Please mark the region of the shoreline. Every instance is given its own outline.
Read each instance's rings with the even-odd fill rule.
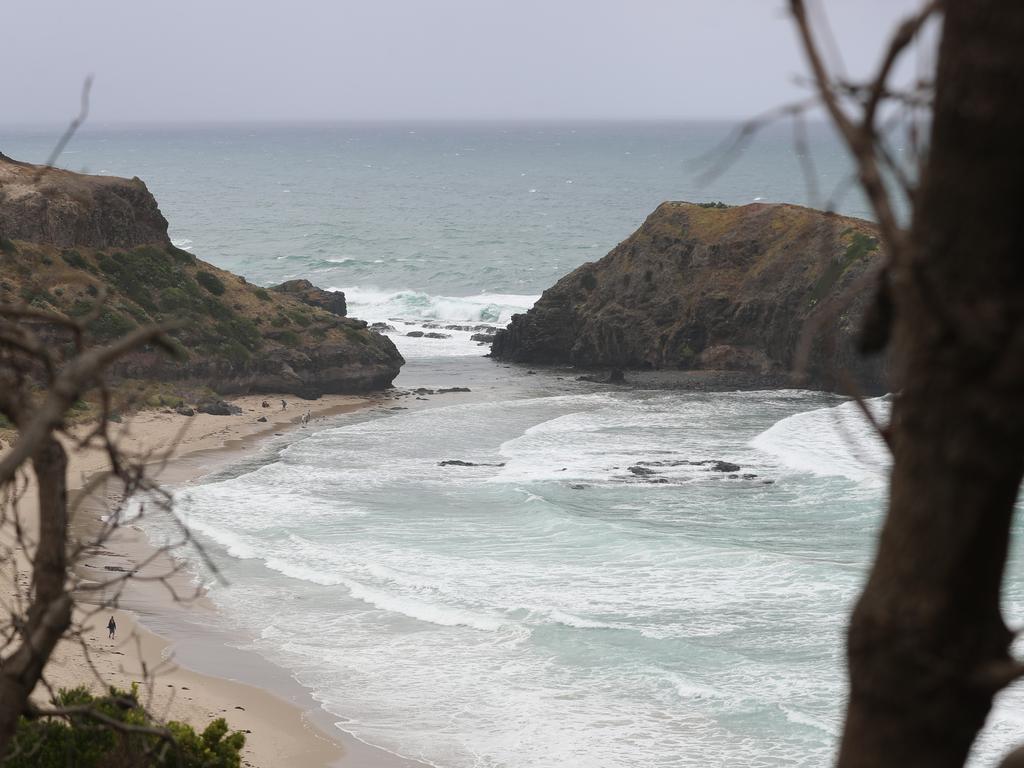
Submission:
[[[185,721],[200,728],[216,717],[225,717],[231,729],[246,732],[243,765],[265,768],[276,766],[348,768],[407,768],[424,765],[367,744],[337,726],[337,722],[287,670],[235,645],[248,639],[210,621],[217,609],[213,602],[197,591],[187,571],[169,553],[159,553],[142,529],[128,522],[97,552],[85,554],[75,568],[82,585],[94,584],[116,571],[136,570],[138,563],[147,563],[117,596],[117,638],[105,638],[106,612],[90,615],[88,596],[79,591],[76,618],[83,628],[81,637],[88,645],[88,658],[80,645],[62,640],[47,667],[46,680],[54,689],[84,685],[99,692],[104,684],[127,688],[140,681],[140,698],[160,719]],[[294,410],[275,410],[280,397],[248,396],[230,400],[244,409],[242,415],[187,417],[164,412],[142,412],[119,427],[132,456],[149,457],[161,451],[154,476],[165,487],[178,489],[259,452],[272,438],[294,432],[308,407],[312,423],[321,428],[326,419],[384,404],[388,395],[369,396],[326,396],[317,401],[300,401]],[[94,532],[108,503],[105,467],[78,454],[68,468],[68,486],[74,508],[72,534]],[[276,405],[268,410],[258,406],[264,399]],[[179,443],[173,441],[188,421]],[[256,422],[257,416],[267,416],[266,423]],[[87,498],[82,489],[93,483]],[[169,573],[171,578],[150,581]]]

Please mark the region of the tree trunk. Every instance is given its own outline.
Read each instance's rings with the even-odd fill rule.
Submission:
[[[18,719],[29,696],[42,676],[43,669],[54,648],[71,623],[72,598],[66,590],[67,570],[67,530],[68,518],[66,480],[67,459],[64,448],[50,435],[32,457],[38,486],[39,506],[39,538],[34,553],[31,602],[19,647],[0,667],[0,756],[5,751],[16,730]]]
[[[888,511],[872,573],[852,616],[849,634],[850,697],[838,763],[841,768],[896,768],[962,766],[989,711],[994,693],[1010,678],[1009,634],[1000,612],[1000,594],[1013,509],[1024,470],[1024,99],[1024,4],[1018,0],[946,0],[930,149],[914,212],[909,263],[895,265],[892,276],[895,307],[894,350],[900,393],[894,402],[891,431],[894,458]]]

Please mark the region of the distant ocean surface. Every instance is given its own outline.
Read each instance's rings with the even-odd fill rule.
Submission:
[[[225,621],[252,648],[293,673],[343,728],[369,743],[446,768],[822,766],[833,756],[842,722],[844,624],[870,561],[885,495],[887,456],[850,404],[832,395],[795,391],[720,393],[612,390],[562,374],[497,365],[460,329],[441,341],[403,335],[430,325],[502,325],[572,268],[603,256],[663,200],[823,203],[850,175],[844,153],[824,127],[812,127],[810,138],[819,196],[806,184],[789,130],[772,127],[737,155],[729,168],[701,186],[693,161],[723,143],[734,126],[723,124],[394,124],[90,128],[77,135],[60,162],[68,168],[144,178],[160,203],[176,244],[263,285],[298,277],[347,292],[352,315],[395,324],[394,339],[409,361],[397,386],[469,386],[472,393],[388,404],[283,438],[252,459],[180,494],[180,509],[220,563],[231,585],[212,589]],[[985,766],[1024,736],[1024,696],[1004,693],[973,762]],[[60,129],[0,129],[0,151],[19,159],[44,160]],[[1024,614],[1024,573],[1013,554],[1006,614],[1018,623]],[[845,214],[868,216],[863,200],[850,191],[835,206]],[[742,466],[736,478],[688,462],[725,460]],[[629,470],[639,464],[660,472],[661,484]],[[476,463],[473,467],[439,466],[448,458]]]

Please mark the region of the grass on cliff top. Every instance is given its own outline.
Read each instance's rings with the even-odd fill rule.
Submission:
[[[105,308],[88,329],[97,341],[106,342],[148,322],[179,321],[184,327],[172,333],[187,355],[219,356],[235,363],[245,363],[270,345],[299,348],[331,337],[352,340],[362,332],[343,325],[330,313],[307,305],[293,297],[270,292],[229,273],[198,261],[192,254],[172,246],[142,246],[127,250],[54,249],[23,242],[14,252],[1,255],[0,301],[18,301],[80,317],[91,311],[98,296],[97,284],[105,284],[109,291]],[[271,320],[275,330],[290,331],[283,334],[268,333]]]

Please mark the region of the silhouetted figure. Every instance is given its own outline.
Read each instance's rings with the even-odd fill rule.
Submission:
[[[265,400],[263,400],[261,406],[264,408],[269,408],[270,406],[269,402]]]
[[[287,406],[287,404],[285,400],[283,398],[281,401],[282,410],[285,410]]]
[[[107,627],[109,631],[108,639],[113,639],[115,636],[117,626],[115,620],[113,616],[111,616],[109,621]]]

